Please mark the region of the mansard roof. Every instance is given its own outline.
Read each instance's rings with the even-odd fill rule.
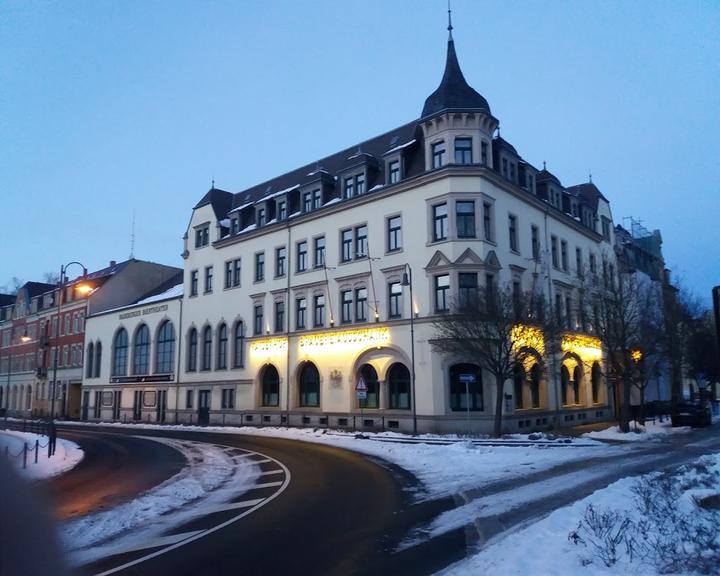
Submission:
[[[594,183],[590,182],[569,187],[565,190],[569,193],[576,196],[589,205],[593,211],[597,210],[598,203],[599,199],[607,200]]]
[[[544,167],[543,170],[539,171],[536,177],[536,182],[541,183],[549,181],[553,182],[559,186],[562,187],[560,180],[553,174]]]
[[[212,207],[216,217],[219,220],[225,218],[232,205],[233,195],[232,193],[216,188],[213,186],[196,205],[194,209],[210,204]]]
[[[14,303],[16,299],[16,295],[6,294],[0,294],[0,307],[2,307],[10,305]]]
[[[410,148],[416,138],[417,126],[417,121],[413,121],[404,125],[319,160],[247,189],[234,195],[231,206],[224,213],[246,204],[255,202],[290,189],[317,181],[319,173],[325,173],[333,176],[361,163],[370,157],[379,161],[384,154],[395,149],[401,149]],[[423,171],[424,167],[418,162],[405,162],[406,177],[415,175]],[[196,207],[207,203],[208,194]]]
[[[458,61],[452,37],[449,38],[448,43],[445,70],[440,85],[426,100],[421,115],[421,120],[443,111],[459,110],[480,111],[491,114],[489,105],[486,99],[470,86],[465,79]]]

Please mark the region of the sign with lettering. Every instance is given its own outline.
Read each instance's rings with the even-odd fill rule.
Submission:
[[[140,310],[135,310],[119,314],[119,319],[122,320],[156,313],[163,312],[167,311],[169,308],[168,304],[163,304],[145,308]]]

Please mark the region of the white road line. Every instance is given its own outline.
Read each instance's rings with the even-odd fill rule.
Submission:
[[[152,541],[127,548],[117,553],[120,554],[157,547],[171,545],[201,533],[204,530],[197,530],[178,534],[170,535],[156,539]]]
[[[254,453],[266,457],[266,460],[260,462],[275,462],[285,473],[285,481],[272,484],[281,485],[277,491],[254,506],[220,524],[189,537],[179,542],[170,545],[162,549],[127,563],[97,574],[94,576],[108,576],[162,555],[222,529],[249,515],[256,510],[278,497],[288,486],[291,480],[291,476],[290,472],[284,464],[277,460],[270,458],[263,454],[256,452]],[[228,447],[222,445],[215,446]]]
[[[258,499],[248,500],[240,502],[224,504],[212,507],[204,511],[208,514],[214,513],[237,509],[250,507],[255,506],[265,500],[263,497]]]
[[[273,470],[262,472],[258,475],[260,476],[263,476],[279,474],[283,473],[283,470],[279,469],[275,470]]]
[[[261,460],[253,460],[252,462],[255,464],[260,464],[272,462],[275,460],[268,458]]]

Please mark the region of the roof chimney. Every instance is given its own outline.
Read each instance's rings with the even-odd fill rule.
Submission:
[[[111,260],[110,263],[110,267],[112,267],[116,266],[117,262],[115,260]]]

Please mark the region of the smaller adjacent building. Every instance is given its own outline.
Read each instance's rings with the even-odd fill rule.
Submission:
[[[85,340],[87,359],[83,390],[82,419],[100,420],[165,422],[169,406],[175,414],[179,406],[178,385],[179,381],[178,350],[180,346],[183,284],[182,273],[157,288],[152,295],[143,298],[133,304],[99,312],[87,317]],[[96,350],[108,350],[107,354],[98,355]],[[99,359],[93,364],[93,358]]]

